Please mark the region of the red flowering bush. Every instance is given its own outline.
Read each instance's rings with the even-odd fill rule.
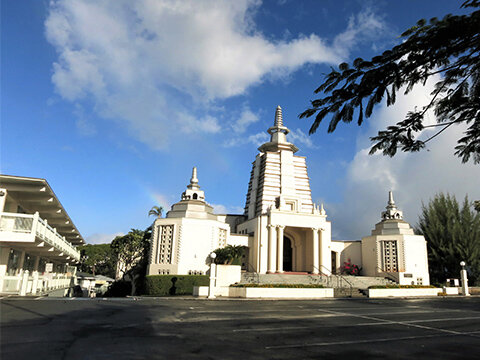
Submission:
[[[360,275],[361,267],[360,269],[358,265],[352,263],[350,257],[343,265],[340,269],[342,274],[349,275],[353,275],[357,276]]]

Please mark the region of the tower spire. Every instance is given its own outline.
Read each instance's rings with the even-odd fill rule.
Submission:
[[[403,212],[397,209],[397,207],[394,201],[393,195],[393,191],[389,191],[389,199],[386,207],[386,211],[382,212],[382,220],[390,220],[394,219],[395,220],[399,220],[403,219]]]
[[[192,173],[192,174],[189,185],[187,185],[187,189],[186,191],[182,193],[182,200],[198,200],[205,201],[205,198],[204,191],[200,190],[200,186],[198,184],[197,172],[197,168],[193,166]]]
[[[200,189],[200,186],[198,184],[197,172],[197,168],[195,167],[193,167],[192,172],[192,176],[190,180],[190,184],[188,185],[187,186],[188,189],[192,189],[196,190]]]
[[[259,150],[263,152],[266,151],[277,151],[280,149],[289,150],[295,152],[299,149],[294,145],[288,142],[286,136],[290,131],[283,123],[283,119],[282,108],[278,105],[275,112],[275,118],[273,126],[266,131],[270,134],[270,141],[266,143],[259,147]]]
[[[283,121],[282,110],[279,104],[276,109],[275,118],[274,127],[283,127]]]

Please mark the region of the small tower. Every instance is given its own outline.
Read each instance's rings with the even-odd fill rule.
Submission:
[[[385,211],[382,212],[382,220],[402,220],[403,218],[403,212],[397,209],[393,197],[393,192],[389,190],[389,200]]]
[[[204,191],[200,190],[200,186],[198,184],[197,172],[197,168],[193,166],[192,175],[189,186],[188,184],[187,186],[187,190],[186,191],[182,193],[182,200],[196,200],[205,201],[205,198]]]

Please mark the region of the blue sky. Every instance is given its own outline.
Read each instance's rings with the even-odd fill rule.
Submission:
[[[288,138],[300,148],[299,155],[306,156],[314,202],[324,202],[335,239],[358,239],[370,233],[386,203],[388,190],[393,189],[407,220],[415,225],[421,205],[439,191],[449,192],[459,197],[480,198],[480,166],[463,165],[451,154],[461,128],[444,134],[423,153],[403,154],[393,159],[368,155],[369,137],[390,123],[401,120],[406,111],[427,101],[431,83],[400,99],[394,108],[377,107],[373,117],[363,126],[340,126],[334,134],[327,134],[324,125],[312,136],[307,135],[311,120],[299,120],[298,116],[315,96],[313,92],[331,66],[360,57],[369,58],[399,42],[398,35],[419,19],[459,12],[460,0],[406,1],[248,1],[222,2],[122,1],[1,1],[1,172],[5,174],[46,178],[82,234],[91,243],[106,242],[132,228],[146,228],[153,219],[146,215],[153,204],[168,207],[178,200],[188,182],[193,165],[198,167],[200,184],[217,212],[241,212],[244,205],[251,167],[259,145],[266,140],[266,129],[272,124],[276,105],[282,105],[285,123],[293,132]]]

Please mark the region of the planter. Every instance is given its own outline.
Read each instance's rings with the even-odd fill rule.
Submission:
[[[276,299],[280,298],[299,299],[326,298],[334,298],[334,293],[332,288],[272,288],[248,287],[242,288],[238,287],[229,287],[229,297],[252,298],[269,298]]]
[[[384,288],[380,289],[368,289],[368,298],[391,297],[408,297],[429,296],[438,296],[438,292],[439,293],[443,292],[441,288]]]

